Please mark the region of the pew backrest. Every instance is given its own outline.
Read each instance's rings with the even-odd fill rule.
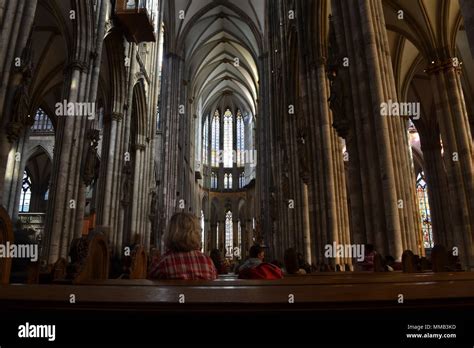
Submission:
[[[14,243],[13,229],[12,222],[6,210],[0,205],[0,244],[5,246],[7,242]],[[8,284],[10,279],[12,260],[12,258],[0,257],[0,284]]]
[[[109,269],[109,255],[108,244],[106,240],[104,235],[100,234],[95,234],[88,244],[88,250],[86,259],[83,268],[74,280],[74,283],[80,283],[89,280],[99,280],[108,279]]]
[[[415,273],[417,270],[416,265],[415,256],[412,251],[408,250],[405,250],[402,255],[402,268],[403,272],[408,273]]]
[[[51,272],[53,282],[58,280],[62,280],[66,278],[67,270],[67,261],[65,258],[61,257],[54,263]]]
[[[134,249],[132,253],[132,263],[130,273],[130,279],[147,279],[147,268],[148,258],[145,249],[142,245],[137,245]]]
[[[385,272],[384,261],[383,263],[382,255],[378,253],[375,253],[374,258],[374,271],[377,272]]]
[[[433,272],[443,272],[447,270],[448,260],[448,255],[445,247],[439,244],[434,246],[431,252],[432,268]]]

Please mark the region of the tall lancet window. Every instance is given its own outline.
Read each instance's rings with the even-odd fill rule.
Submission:
[[[27,171],[24,171],[22,186],[20,197],[19,212],[29,212],[30,207],[31,193],[31,189],[32,185],[30,176],[28,175]]]
[[[224,176],[224,189],[232,189],[232,174],[230,173],[226,173]]]
[[[202,156],[202,161],[203,165],[208,165],[208,149],[209,145],[208,141],[209,123],[209,117],[206,117],[203,127],[202,147],[203,151]]]
[[[223,158],[224,164],[224,168],[233,168],[233,116],[230,110],[228,108],[224,115],[224,154]]]
[[[422,173],[418,174],[416,187],[418,199],[421,222],[423,237],[423,242],[424,248],[432,248],[434,244],[432,231],[431,218],[430,205],[429,207],[428,197],[427,186],[424,175],[424,172],[420,172]]]
[[[219,156],[220,126],[220,121],[219,112],[217,109],[213,117],[211,127],[212,125],[212,141],[211,148],[212,166],[215,167],[219,167]]]
[[[244,166],[244,162],[245,160],[244,156],[245,152],[244,121],[241,113],[240,110],[237,113],[237,162],[237,166],[241,167]]]
[[[239,219],[238,224],[238,243],[239,255],[241,255],[242,241],[241,243],[242,239],[242,234],[241,223]]]
[[[239,177],[239,187],[240,189],[244,188],[245,184],[245,172],[242,172]]]
[[[228,255],[232,255],[233,243],[233,226],[232,217],[232,213],[229,209],[226,214],[225,225],[225,246],[226,254]]]
[[[218,183],[217,174],[214,172],[212,172],[211,175],[211,189],[217,189],[218,187]]]

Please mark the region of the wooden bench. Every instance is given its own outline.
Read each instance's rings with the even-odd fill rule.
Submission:
[[[4,246],[7,242],[14,243],[14,239],[12,222],[6,210],[0,205],[0,244]],[[10,279],[12,260],[11,258],[6,258],[0,257],[0,284],[8,284]]]
[[[0,286],[0,311],[14,312],[20,309],[28,311],[41,311],[82,312],[101,313],[98,311],[150,313],[160,314],[174,312],[223,313],[250,313],[275,311],[310,312],[341,310],[377,310],[384,309],[403,310],[407,308],[449,308],[474,309],[474,273],[464,272],[418,274],[398,273],[385,273],[343,274],[339,272],[335,276],[310,276],[294,277],[268,281],[262,280],[221,279],[213,281],[164,281],[111,279],[107,280],[92,280],[79,285],[11,285]],[[78,301],[72,306],[68,301],[70,293],[74,293]],[[404,305],[397,302],[399,294],[404,294]],[[294,303],[289,302],[290,296],[294,299]]]
[[[138,245],[140,246],[135,247],[132,258],[132,263],[130,275],[130,279],[147,279],[148,260],[148,256],[145,249],[143,245]]]
[[[432,268],[433,272],[442,272],[446,271],[448,264],[448,254],[445,247],[439,244],[434,246],[431,252],[431,254]]]
[[[88,247],[87,256],[83,268],[74,280],[74,283],[81,283],[90,280],[102,280],[108,278],[109,268],[109,254],[108,245],[104,235],[100,234],[95,234],[89,242]]]
[[[402,255],[402,266],[403,272],[408,273],[414,273],[417,271],[417,267],[416,263],[415,256],[412,251],[408,250],[405,250]]]

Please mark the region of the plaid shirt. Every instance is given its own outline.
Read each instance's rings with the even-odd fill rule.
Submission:
[[[191,280],[198,279],[213,280],[217,278],[217,271],[211,258],[196,250],[188,252],[169,252],[165,254],[158,264],[151,266],[150,278],[167,279],[178,279]]]

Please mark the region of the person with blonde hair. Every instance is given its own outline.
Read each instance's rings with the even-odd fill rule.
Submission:
[[[164,237],[164,241],[166,252],[157,264],[151,266],[151,270],[149,274],[150,278],[167,279],[186,279],[184,280],[198,279],[213,280],[217,278],[217,271],[211,258],[205,255],[200,251],[201,245],[200,227],[197,218],[193,215],[188,213],[180,212],[173,215],[170,221],[168,230]]]

